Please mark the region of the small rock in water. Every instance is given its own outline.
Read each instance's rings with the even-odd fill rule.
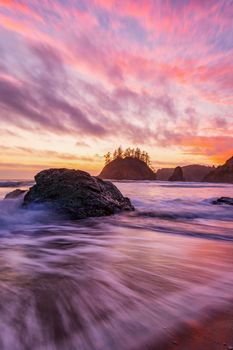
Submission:
[[[15,190],[7,194],[6,193],[5,199],[14,199],[19,197],[20,196],[21,196],[27,192],[26,190],[16,189]]]
[[[36,184],[30,188],[24,199],[23,206],[26,208],[30,206],[36,207],[36,205],[44,205],[48,208],[54,210],[60,214],[67,216],[72,219],[80,219],[90,217],[94,217],[110,215],[122,211],[132,211],[134,208],[129,199],[123,196],[116,186],[109,181],[105,181],[90,175],[86,172],[78,170],[62,169],[50,169],[39,172],[35,177]]]
[[[227,197],[221,197],[219,198],[211,203],[214,203],[212,204],[218,205],[225,204],[229,205],[233,205],[233,198]]]

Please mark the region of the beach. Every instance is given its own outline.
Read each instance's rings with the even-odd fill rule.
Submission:
[[[176,334],[170,336],[171,340],[167,344],[163,345],[161,343],[161,349],[168,350],[184,350],[188,349],[193,350],[204,350],[211,349],[215,350],[222,349],[227,349],[231,350],[233,347],[233,315],[232,306],[230,305],[229,310],[221,311],[215,311],[210,315],[204,318],[198,322],[194,322],[187,325]]]

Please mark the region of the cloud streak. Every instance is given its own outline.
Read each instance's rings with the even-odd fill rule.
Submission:
[[[75,103],[68,102],[67,99],[59,94],[60,90],[65,86],[65,72],[62,61],[57,53],[51,47],[38,45],[33,45],[32,51],[43,65],[37,66],[41,71],[36,77],[32,74],[27,76],[27,80],[21,81],[16,84],[9,80],[4,79],[0,79],[0,103],[3,109],[3,114],[2,118],[17,125],[31,129],[40,127],[53,132],[77,132],[89,134],[95,136],[101,136],[106,132],[103,126],[91,121],[86,113],[81,110]]]

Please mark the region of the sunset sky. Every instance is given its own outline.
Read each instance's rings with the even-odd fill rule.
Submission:
[[[78,168],[97,174],[103,166],[103,155],[119,146],[144,148],[150,155],[155,168],[199,163],[214,165],[222,163],[233,154],[233,0],[66,0],[30,0],[24,1],[0,0],[0,178],[29,178],[41,169],[56,166]]]

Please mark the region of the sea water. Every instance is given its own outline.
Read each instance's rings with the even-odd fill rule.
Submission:
[[[46,349],[89,350],[128,350],[134,349],[143,350],[161,343],[181,326],[199,319],[214,310],[227,308],[232,305],[233,293],[233,207],[225,205],[213,205],[211,201],[222,196],[233,196],[233,186],[224,184],[152,182],[148,181],[140,182],[114,182],[124,195],[130,198],[135,207],[135,212],[123,213],[109,217],[93,218],[77,221],[65,221],[41,208],[37,211],[21,209],[22,198],[0,201],[0,350]],[[17,181],[0,181],[0,194],[1,198],[16,187],[27,188],[32,183]]]

